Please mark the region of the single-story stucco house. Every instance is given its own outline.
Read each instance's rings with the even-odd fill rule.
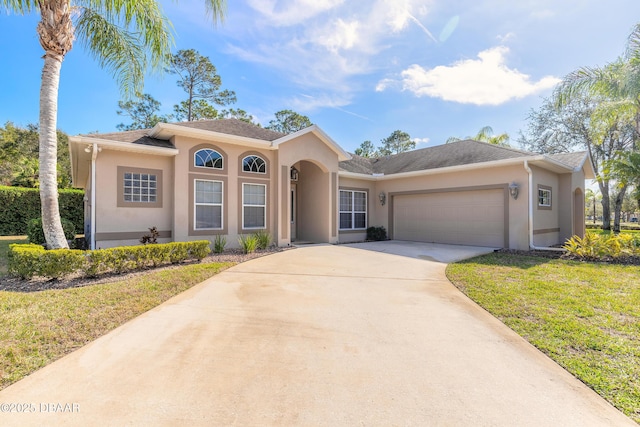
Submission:
[[[86,190],[85,233],[93,249],[138,243],[150,227],[157,227],[162,241],[213,240],[217,234],[226,236],[229,247],[237,246],[238,235],[267,230],[279,246],[286,246],[294,242],[348,242],[364,240],[368,226],[385,226],[391,239],[522,249],[558,245],[573,235],[584,235],[584,180],[594,178],[593,166],[586,152],[546,156],[470,140],[421,149],[381,158],[365,158],[349,154],[316,125],[286,135],[233,119],[224,119],[177,123],[160,123],[151,129],[70,137],[73,185]]]

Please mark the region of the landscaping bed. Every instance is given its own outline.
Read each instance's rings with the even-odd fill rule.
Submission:
[[[190,263],[164,266],[151,269],[137,271],[124,274],[107,274],[94,278],[77,277],[78,275],[52,280],[45,278],[22,279],[18,277],[10,276],[0,277],[0,291],[27,292],[34,292],[53,289],[65,289],[127,280],[147,274],[151,271],[158,271],[170,269],[178,269],[184,266],[199,262],[195,261]],[[240,249],[228,250],[220,254],[211,254],[201,260],[200,263],[232,263],[236,264],[277,252],[289,249],[289,248],[272,247],[264,250],[257,250],[253,253],[245,254]]]

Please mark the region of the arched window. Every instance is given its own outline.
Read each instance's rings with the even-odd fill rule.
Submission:
[[[266,163],[264,159],[255,155],[251,155],[244,158],[242,162],[243,164],[243,171],[246,172],[258,173],[262,174],[266,174]]]
[[[223,156],[215,150],[209,149],[199,149],[194,155],[194,165],[197,167],[219,169],[223,169]]]

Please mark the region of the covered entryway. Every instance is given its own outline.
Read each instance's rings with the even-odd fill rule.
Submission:
[[[508,230],[506,226],[509,213],[504,210],[508,202],[505,188],[469,190],[392,195],[393,238],[399,240],[495,247],[508,247]]]

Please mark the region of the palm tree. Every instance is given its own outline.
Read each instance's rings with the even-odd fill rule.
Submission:
[[[40,44],[45,50],[40,95],[39,135],[40,189],[43,229],[49,248],[64,248],[68,247],[61,224],[58,203],[56,162],[57,154],[57,142],[56,138],[58,91],[62,61],[71,49],[76,38],[89,50],[102,67],[106,68],[114,74],[125,95],[141,92],[144,74],[149,60],[153,67],[161,68],[169,55],[172,41],[169,21],[162,13],[159,3],[155,0],[0,0],[0,8],[18,14],[39,13],[41,19],[37,27]],[[205,5],[215,21],[224,17],[225,0],[205,0]]]
[[[499,135],[494,135],[493,130],[491,126],[486,126],[481,128],[478,133],[474,136],[469,136],[464,139],[470,139],[478,141],[486,142],[492,144],[502,146],[509,146],[508,142],[510,138],[507,133],[503,133]],[[446,143],[456,142],[462,139],[454,136],[447,138]]]
[[[598,100],[599,106],[592,117],[592,127],[597,130],[598,126],[611,128],[611,123],[625,123],[633,127],[631,151],[636,151],[640,149],[640,24],[637,24],[629,36],[625,54],[613,62],[603,67],[583,67],[567,75],[557,87],[554,93],[554,97],[557,108],[562,108],[570,103],[573,98],[584,97]],[[625,154],[622,150],[618,150],[613,158],[607,159],[606,166],[614,171],[624,169],[629,172],[628,163],[617,168],[615,164],[624,159]],[[617,233],[620,229],[620,210],[624,191],[620,191],[616,199],[613,231]],[[608,179],[597,178],[603,198],[603,206],[609,203]],[[612,176],[627,182],[633,181],[640,182],[640,174],[633,179],[628,175]],[[609,218],[603,217],[603,228],[610,229]]]

